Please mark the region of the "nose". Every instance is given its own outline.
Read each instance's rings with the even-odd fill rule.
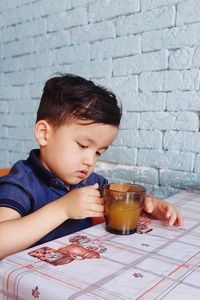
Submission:
[[[83,164],[89,166],[90,167],[94,165],[95,163],[95,155],[91,153],[89,153],[84,157],[83,162]]]

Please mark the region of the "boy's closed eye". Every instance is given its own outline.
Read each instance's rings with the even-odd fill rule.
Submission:
[[[88,145],[78,142],[77,143],[81,148],[86,149],[89,147]],[[101,156],[103,153],[107,148],[103,149],[101,151],[97,151],[96,154],[99,156]]]
[[[88,148],[88,145],[85,145],[79,142],[76,143],[82,148]]]

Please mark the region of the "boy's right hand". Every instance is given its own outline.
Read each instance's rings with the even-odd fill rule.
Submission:
[[[83,219],[87,217],[102,217],[104,214],[104,210],[103,199],[101,198],[97,182],[93,185],[73,190],[63,197],[62,198],[66,213],[67,219]]]

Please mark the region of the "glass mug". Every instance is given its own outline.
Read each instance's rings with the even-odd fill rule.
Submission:
[[[138,220],[142,210],[145,198],[145,194],[146,190],[143,186],[138,185],[129,183],[111,183],[104,186],[103,191],[103,196],[105,208],[105,222],[107,231],[115,234],[126,235],[136,232]]]

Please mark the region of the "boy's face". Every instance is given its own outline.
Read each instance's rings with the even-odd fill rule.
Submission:
[[[98,123],[89,124],[88,122],[80,120],[74,120],[68,125],[56,128],[50,125],[45,121],[38,121],[46,123],[47,126],[45,138],[46,143],[37,139],[40,144],[41,154],[41,160],[42,164],[56,176],[65,182],[66,184],[71,185],[77,184],[86,179],[92,172],[101,154],[106,150],[116,137],[118,128],[115,126],[106,124]]]

